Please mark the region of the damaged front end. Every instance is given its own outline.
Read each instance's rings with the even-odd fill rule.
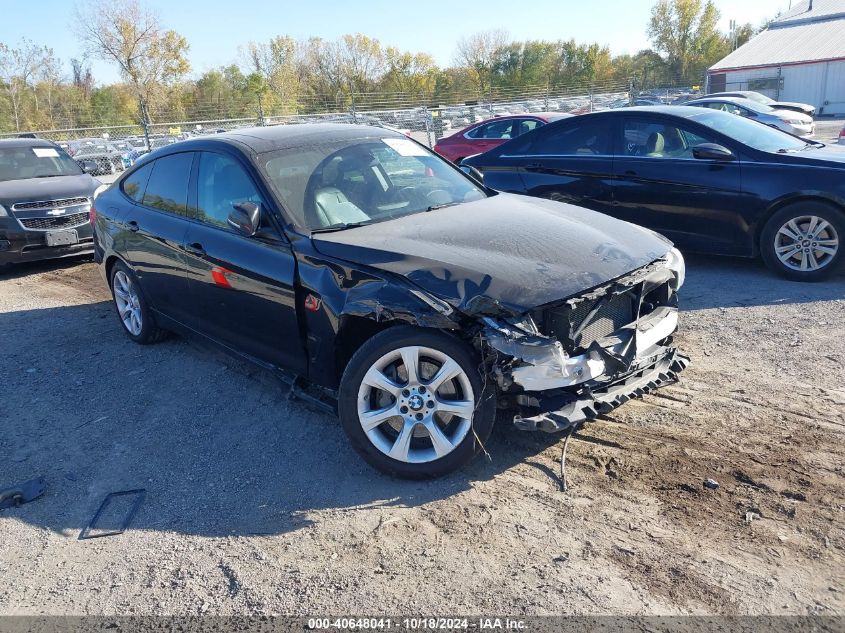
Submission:
[[[684,280],[684,262],[679,252],[674,248],[667,256],[614,281],[566,300],[534,309],[517,319],[486,316],[481,318],[483,326],[481,334],[486,353],[492,358],[491,372],[497,381],[505,404],[515,409],[514,424],[522,430],[564,431],[611,410],[629,400],[674,381],[690,361],[671,343],[678,324],[677,292]]]

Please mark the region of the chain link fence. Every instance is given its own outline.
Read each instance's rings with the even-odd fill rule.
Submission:
[[[31,136],[47,139],[57,143],[79,162],[90,161],[97,163],[97,175],[115,174],[125,169],[141,156],[160,147],[188,139],[258,126],[334,123],[361,124],[397,130],[431,148],[442,137],[451,135],[472,124],[499,116],[555,112],[578,114],[611,108],[624,107],[645,99],[660,103],[681,102],[692,94],[691,88],[675,87],[637,91],[630,85],[607,85],[588,89],[552,88],[519,91],[505,89],[491,90],[487,99],[459,101],[455,98],[444,97],[437,103],[423,97],[380,98],[376,95],[359,95],[348,99],[352,105],[345,110],[298,114],[276,114],[272,109],[268,112],[257,102],[254,116],[239,118],[210,118],[202,120],[181,120],[174,118],[128,125],[41,130],[0,134],[0,138]],[[369,106],[359,109],[355,102]]]

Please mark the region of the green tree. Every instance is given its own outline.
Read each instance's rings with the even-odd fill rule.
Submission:
[[[711,0],[659,0],[652,9],[651,17],[648,27],[648,34],[656,51],[664,53],[675,80],[688,83],[698,83],[703,77],[706,68],[722,58],[728,51],[726,39],[716,28],[721,15]]]
[[[501,51],[508,44],[509,36],[505,30],[489,30],[467,36],[458,41],[455,56],[455,64],[465,70],[479,96],[487,96],[492,88],[495,67]]]
[[[31,83],[35,77],[40,64],[48,49],[35,44],[29,40],[23,39],[18,48],[11,48],[0,42],[0,82],[3,86],[10,101],[15,130],[20,131],[24,122],[23,114],[25,94],[31,90]]]

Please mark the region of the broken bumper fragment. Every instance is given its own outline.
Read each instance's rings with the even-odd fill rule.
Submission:
[[[677,291],[684,277],[675,270],[671,259],[656,262],[610,284],[564,302],[538,309],[516,321],[485,317],[484,338],[495,356],[492,372],[506,401],[516,405],[515,426],[524,430],[563,431],[611,410],[629,400],[674,381],[690,361],[672,345],[672,336],[678,327]]]
[[[677,380],[678,373],[688,366],[689,359],[674,348],[666,348],[658,360],[649,366],[634,371],[614,383],[594,388],[585,388],[576,393],[542,394],[519,394],[516,399],[520,409],[513,419],[515,427],[521,430],[552,432],[566,431],[601,414],[605,414],[633,398],[642,396]]]

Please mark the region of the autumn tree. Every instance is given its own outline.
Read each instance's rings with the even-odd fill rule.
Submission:
[[[389,47],[385,50],[386,72],[381,81],[382,88],[387,91],[411,94],[429,94],[434,91],[437,79],[437,67],[432,57],[425,53],[413,53],[400,50],[394,47]]]
[[[508,33],[503,30],[490,30],[476,33],[463,38],[458,41],[454,60],[457,66],[462,67],[466,69],[479,95],[488,95],[492,87],[494,70],[499,54],[507,46],[509,39]]]
[[[167,94],[166,88],[184,76],[190,69],[186,54],[189,47],[185,38],[173,30],[164,30],[156,14],[136,0],[87,0],[84,6],[77,9],[77,30],[89,54],[97,58],[116,63],[123,78],[131,85],[142,108],[148,110],[163,104]]]
[[[727,54],[728,50],[726,39],[717,29],[720,13],[711,0],[659,0],[652,9],[648,32],[655,50],[665,55],[675,79],[679,81],[696,83],[701,80],[706,69]]]
[[[11,48],[0,41],[0,80],[10,100],[16,130],[21,131],[22,102],[25,92],[31,87],[31,83],[37,72],[39,64],[48,49],[37,45],[28,40],[24,39],[17,48]]]

